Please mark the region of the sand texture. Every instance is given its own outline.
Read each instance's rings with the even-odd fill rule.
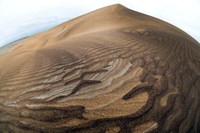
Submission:
[[[195,133],[200,132],[200,44],[186,33],[172,25],[158,19],[131,10],[121,5],[115,4],[92,12],[76,18],[57,26],[50,30],[42,32],[19,41],[0,56],[0,132],[5,133],[38,133],[42,132],[53,133],[71,132],[98,133],[116,133],[114,132],[127,133]]]

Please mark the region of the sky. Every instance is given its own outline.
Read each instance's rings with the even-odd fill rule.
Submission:
[[[9,43],[20,39],[37,33],[43,31],[47,30],[59,24],[81,15],[97,9],[102,7],[114,4],[119,3],[133,10],[147,14],[158,18],[168,22],[178,27],[183,30],[189,34],[198,41],[200,42],[200,0],[0,0],[0,47],[1,47]]]

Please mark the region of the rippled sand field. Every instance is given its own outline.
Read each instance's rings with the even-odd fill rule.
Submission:
[[[95,11],[71,20],[52,29],[29,37],[18,42],[9,49],[7,53],[0,56],[0,132],[7,133],[12,132],[16,133],[31,132],[86,132],[97,133],[104,132],[109,133],[120,132],[127,133],[131,132],[138,133],[146,133],[153,132],[166,133],[170,132],[177,133],[199,133],[200,121],[200,47],[198,42],[179,29],[167,23],[152,17],[133,11],[122,6],[123,5],[115,4]]]

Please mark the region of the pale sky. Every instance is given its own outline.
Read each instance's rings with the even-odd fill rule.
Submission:
[[[17,40],[51,28],[70,19],[102,7],[114,4],[119,3],[133,10],[137,11],[159,18],[172,24],[180,28],[189,34],[194,38],[200,42],[200,0],[0,0],[0,47]]]

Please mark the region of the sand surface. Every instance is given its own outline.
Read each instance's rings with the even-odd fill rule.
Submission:
[[[92,12],[79,17],[57,26],[52,29],[32,36],[19,41],[8,50],[9,52],[0,55],[0,132],[15,132],[19,133],[28,132],[88,132],[95,133],[104,132],[108,133],[119,132],[129,133],[130,132],[138,133],[157,132],[175,132],[179,133],[198,132],[200,124],[200,46],[198,42],[181,30],[163,21],[131,10],[121,5],[115,4]]]

